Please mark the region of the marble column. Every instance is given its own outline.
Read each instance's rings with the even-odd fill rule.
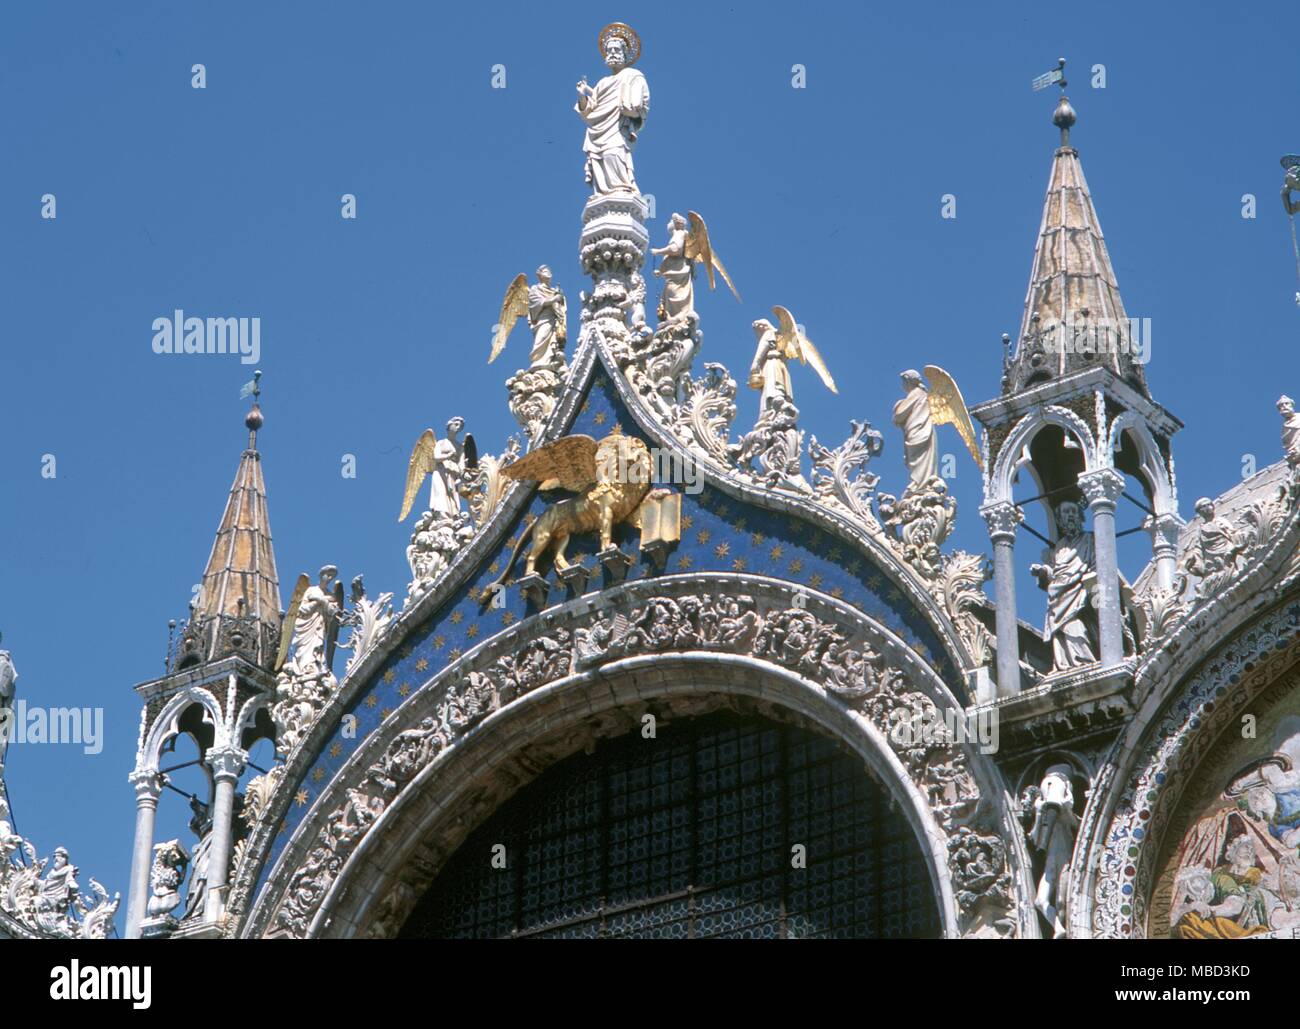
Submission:
[[[157,806],[163,783],[162,777],[155,769],[133,771],[128,778],[136,792],[136,820],[126,921],[126,939],[136,939],[140,936],[150,890],[149,878],[152,866],[152,852]]]
[[[1150,516],[1143,525],[1151,533],[1153,554],[1156,566],[1157,582],[1160,588],[1167,590],[1172,588],[1176,575],[1177,543],[1183,523],[1174,513]]]
[[[993,548],[993,556],[996,614],[995,626],[997,643],[997,693],[998,697],[1015,696],[1021,689],[1019,634],[1015,590],[1014,546],[1016,530],[1023,517],[1017,506],[1009,500],[987,505],[981,509],[981,515],[986,519]]]
[[[1078,483],[1085,496],[1092,516],[1097,578],[1095,602],[1098,613],[1100,642],[1100,661],[1103,667],[1112,667],[1123,661],[1123,635],[1116,547],[1115,516],[1116,503],[1124,488],[1124,477],[1111,469],[1099,469],[1079,476]]]
[[[212,773],[215,785],[212,818],[212,843],[209,851],[208,892],[205,900],[204,921],[210,924],[218,921],[224,910],[230,870],[229,866],[232,847],[233,802],[237,783],[247,764],[248,754],[233,745],[208,750],[205,760]]]

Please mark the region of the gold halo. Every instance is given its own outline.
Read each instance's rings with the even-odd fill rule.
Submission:
[[[626,24],[619,22],[615,22],[603,27],[598,36],[598,49],[603,59],[608,40],[612,37],[618,37],[624,41],[627,52],[626,66],[633,66],[639,58],[641,50],[641,45],[639,37],[635,30]]]

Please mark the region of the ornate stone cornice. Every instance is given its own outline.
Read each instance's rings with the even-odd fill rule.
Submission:
[[[359,842],[391,811],[413,781],[470,735],[483,736],[504,710],[547,685],[586,681],[619,660],[667,654],[734,655],[782,670],[869,717],[883,734],[893,730],[895,709],[929,705],[960,712],[960,706],[924,662],[898,639],[851,607],[824,595],[759,576],[708,574],[628,583],[601,596],[597,604],[582,598],[527,620],[479,646],[435,676],[369,738],[315,802],[279,859],[242,934],[308,934]],[[994,931],[988,889],[1014,909],[1011,867],[999,821],[1003,791],[998,772],[986,758],[971,749],[894,744],[909,779],[941,820],[930,830],[944,834],[962,825],[971,830],[954,845],[952,873],[964,924]],[[993,856],[977,857],[971,848],[992,848],[1006,878],[970,885]],[[263,830],[277,822],[288,799],[281,795],[254,830],[252,845],[265,846]]]

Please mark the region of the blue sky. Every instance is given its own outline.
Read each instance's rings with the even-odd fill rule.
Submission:
[[[624,19],[640,30],[653,105],[636,153],[638,183],[656,197],[655,246],[671,210],[699,210],[746,302],[721,292],[701,298],[705,358],[743,372],[753,352],[749,323],[777,302],[790,307],[826,356],[841,393],[827,394],[807,369],[794,373],[805,429],[830,443],[863,416],[887,433],[882,488],[900,491],[906,478],[890,417],[901,369],[936,362],[952,372],[972,405],[998,393],[1002,331],[1016,333],[1056,134],[1050,120],[1057,92],[1031,93],[1029,81],[1066,55],[1079,147],[1129,314],[1153,320],[1152,394],[1188,425],[1174,441],[1182,509],[1239,481],[1245,453],[1264,467],[1279,455],[1276,395],[1300,390],[1295,343],[1300,314],[1277,157],[1299,149],[1295,50],[1273,6],[1241,11],[1210,4],[689,4],[494,4],[163,3],[7,5],[0,15],[0,374],[6,399],[0,406],[0,628],[29,704],[103,707],[107,734],[98,756],[67,745],[11,747],[7,772],[19,830],[45,853],[62,843],[88,876],[126,893],[133,819],[130,768],[140,712],[131,685],[161,673],[169,618],[181,618],[201,572],[244,440],[239,387],[252,371],[232,357],[154,355],[151,322],[172,312],[261,318],[265,425],[261,440],[283,597],[298,572],[334,562],[345,581],[363,571],[371,592],[405,593],[407,529],[395,523],[410,445],[424,428],[462,413],[483,449],[497,451],[514,426],[503,383],[527,352],[521,331],[500,363],[485,365],[501,295],[513,275],[548,262],[577,312],[579,215],[585,195],[573,83],[602,72],[594,37],[605,22]],[[959,454],[957,546],[986,551],[977,473],[948,430],[942,448]],[[180,833],[189,812],[171,795],[160,818],[159,839]],[[1141,569],[1143,536],[1122,555],[1130,577]],[[736,429],[752,424],[757,395],[745,391]],[[341,194],[357,195],[358,219],[340,218]],[[56,194],[58,219],[39,217],[44,193]],[[1241,218],[1242,194],[1258,196],[1258,218]],[[943,194],[957,196],[957,219],[940,219]],[[190,88],[193,63],[206,65],[207,89]],[[791,65],[806,66],[807,89],[791,88]],[[1090,88],[1092,65],[1105,65],[1106,89]],[[357,456],[357,478],[340,476],[344,454]],[[495,64],[506,66],[506,89],[490,88]],[[57,477],[41,477],[44,454],[56,456]]]

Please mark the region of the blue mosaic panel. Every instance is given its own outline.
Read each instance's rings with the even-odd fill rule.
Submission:
[[[965,697],[965,685],[925,617],[872,561],[831,534],[798,517],[766,511],[707,487],[701,493],[683,495],[681,541],[670,555],[665,575],[715,571],[763,574],[816,590],[849,603],[891,630],[933,667],[960,699]],[[485,562],[429,620],[417,627],[373,679],[358,692],[348,712],[356,718],[355,734],[345,735],[340,724],[295,788],[294,798],[261,872],[260,886],[306,811],[359,745],[419,687],[468,650],[531,614],[519,590],[508,590],[503,608],[486,608],[476,600],[484,588],[499,577],[527,517],[541,515],[550,502],[536,494],[493,558]],[[644,436],[599,365],[570,432],[600,439],[618,426],[627,435]],[[599,541],[593,536],[573,537],[566,554],[595,568]],[[614,538],[628,554],[636,554],[637,529],[623,526]],[[650,562],[639,562],[626,573],[630,582],[657,575]],[[555,585],[551,599],[563,598],[564,590]]]

